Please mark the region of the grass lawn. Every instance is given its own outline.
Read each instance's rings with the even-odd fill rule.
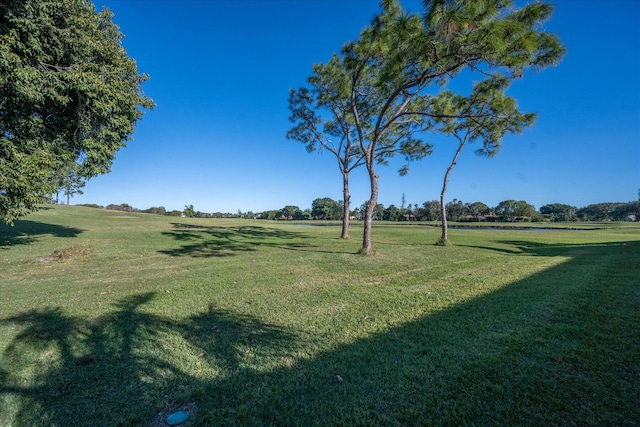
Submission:
[[[184,219],[55,205],[33,214],[13,227],[0,226],[0,426],[159,426],[170,412],[184,407],[192,414],[184,426],[263,425],[283,426],[376,425],[390,426],[459,425],[640,425],[640,224],[590,224],[588,230],[450,230],[451,247],[434,246],[441,231],[427,224],[373,224],[374,256],[359,256],[361,224],[353,222],[350,241],[339,240],[339,224],[199,219]]]

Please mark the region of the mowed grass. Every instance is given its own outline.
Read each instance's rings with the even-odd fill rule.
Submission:
[[[186,426],[261,425],[385,425],[639,425],[640,419],[640,227],[636,224],[601,224],[584,231],[478,230],[450,229],[451,247],[434,246],[440,230],[426,224],[373,224],[375,256],[358,255],[362,224],[352,223],[351,240],[339,240],[339,224],[172,218],[57,205],[35,213],[12,228],[0,225],[0,426],[160,426],[168,413],[184,407],[192,412]]]

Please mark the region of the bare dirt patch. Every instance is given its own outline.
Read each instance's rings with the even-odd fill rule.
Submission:
[[[67,248],[56,250],[50,254],[46,256],[41,256],[36,258],[35,261],[38,262],[45,263],[57,261],[66,261],[80,258],[84,258],[89,256],[93,253],[93,248],[87,245],[80,245],[78,246],[74,246]]]

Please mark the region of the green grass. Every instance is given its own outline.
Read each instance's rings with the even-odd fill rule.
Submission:
[[[427,224],[373,224],[375,256],[359,256],[361,224],[353,223],[350,241],[339,240],[339,225],[314,226],[287,222],[182,219],[59,205],[34,214],[12,228],[0,226],[0,426],[103,426],[151,425],[172,410],[188,406],[194,414],[185,426],[238,425],[388,425],[638,425],[640,421],[640,226],[636,224],[592,224],[584,231],[472,230],[449,229],[450,247],[435,246],[441,231]],[[89,353],[98,359],[83,363]]]

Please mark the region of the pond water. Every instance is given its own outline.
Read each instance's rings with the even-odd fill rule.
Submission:
[[[543,227],[512,226],[469,226],[449,225],[448,230],[473,230],[496,231],[521,231],[544,232],[551,232],[570,231],[575,232],[588,230],[587,229],[575,228],[565,228]],[[341,223],[302,223],[297,225],[314,227],[341,226]],[[431,229],[440,229],[441,225],[434,225],[426,227],[419,227],[424,230]]]
[[[581,231],[585,231],[585,229],[571,228],[562,228],[540,227],[520,227],[516,226],[494,227],[483,227],[461,226],[451,226],[447,227],[451,230],[453,229],[458,230],[470,230],[511,231],[521,231],[544,232],[550,232],[569,231],[574,232]]]

